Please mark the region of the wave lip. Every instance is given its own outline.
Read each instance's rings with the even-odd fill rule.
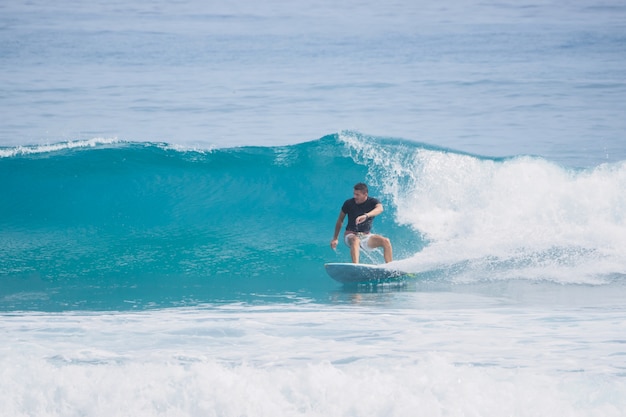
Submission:
[[[83,148],[95,148],[104,145],[110,145],[126,142],[115,138],[93,138],[91,139],[79,140],[48,144],[25,146],[19,146],[7,148],[0,148],[0,158],[5,158],[17,156],[51,153],[65,150],[69,150]]]

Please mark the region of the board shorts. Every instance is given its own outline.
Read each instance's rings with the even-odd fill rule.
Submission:
[[[350,246],[350,238],[353,236],[357,236],[360,240],[360,245],[361,249],[369,251],[373,250],[373,248],[372,248],[367,245],[368,241],[372,235],[371,233],[365,233],[359,232],[347,231],[344,236],[344,242],[349,248]]]

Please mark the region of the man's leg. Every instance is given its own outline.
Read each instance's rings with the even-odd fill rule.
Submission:
[[[350,253],[352,258],[352,262],[356,264],[360,263],[359,262],[360,250],[360,239],[355,235],[350,235],[349,240]]]
[[[380,235],[371,235],[367,242],[368,247],[373,248],[382,247],[383,249],[385,262],[387,263],[393,261],[392,246],[390,240]]]

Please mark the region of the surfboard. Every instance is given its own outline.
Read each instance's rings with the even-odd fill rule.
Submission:
[[[328,263],[324,265],[326,271],[330,277],[337,281],[345,284],[354,283],[361,283],[381,281],[394,280],[410,274],[405,272],[382,265],[343,263]]]

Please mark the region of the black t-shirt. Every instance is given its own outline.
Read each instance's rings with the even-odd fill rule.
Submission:
[[[381,202],[377,199],[369,196],[366,201],[361,204],[357,204],[354,198],[346,200],[343,205],[341,210],[348,215],[348,224],[345,230],[357,232],[369,233],[372,226],[373,220],[371,217],[363,223],[356,225],[356,218],[374,209]]]

